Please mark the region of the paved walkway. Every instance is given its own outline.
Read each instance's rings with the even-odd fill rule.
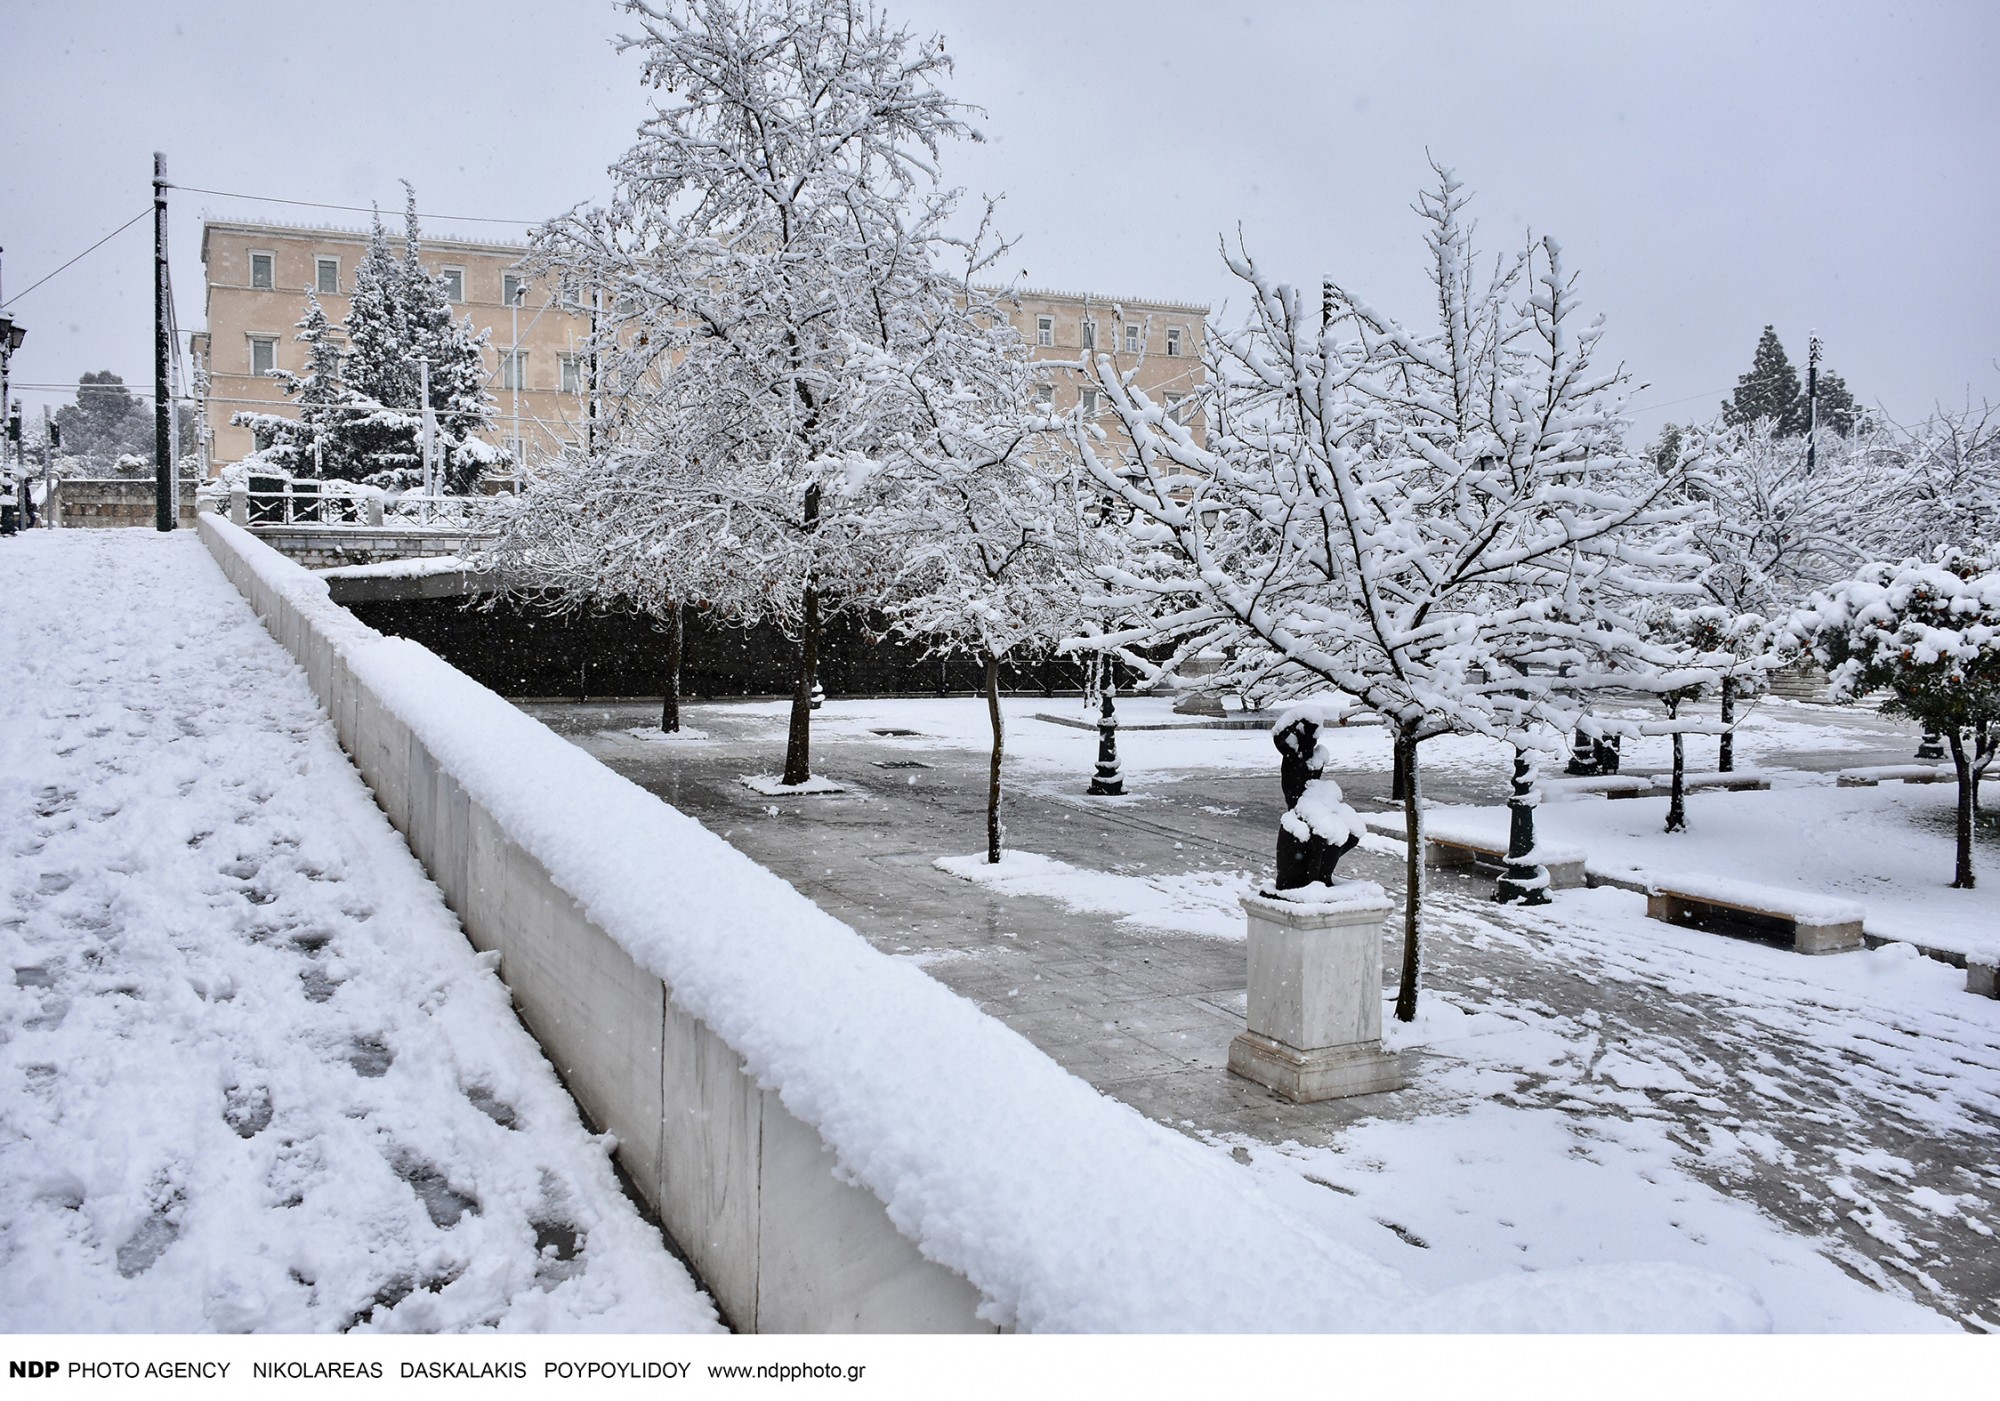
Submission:
[[[348,763],[295,662],[269,636],[190,531],[34,530],[0,544],[0,879],[0,1332],[203,1332],[715,1330],[714,1309],[621,1192],[603,1149],[510,1007],[506,991]]]
[[[776,766],[783,724],[771,707],[717,704],[690,708],[707,741],[654,743],[617,733],[657,721],[650,706],[549,704],[526,707],[617,769],[702,820],[889,952],[910,957],[1103,1091],[1182,1131],[1305,1152],[1339,1147],[1354,1126],[1510,1104],[1562,1115],[1584,1146],[1638,1120],[1659,1128],[1688,1172],[1809,1237],[1848,1272],[1982,1328],[2000,1322],[2000,1257],[1987,1222],[2000,1188],[1991,1148],[2000,1132],[2000,1018],[1994,1003],[1968,996],[1937,1011],[1888,1013],[1818,960],[1653,925],[1608,938],[1605,922],[1534,916],[1491,905],[1489,880],[1440,875],[1425,945],[1425,986],[1471,1012],[1492,1011],[1521,1025],[1522,1037],[1487,1036],[1427,1049],[1414,1087],[1394,1095],[1294,1106],[1224,1072],[1228,1041],[1243,1028],[1246,974],[1241,941],[1169,933],[966,884],[934,867],[935,857],[983,848],[984,754],[923,743],[921,734],[817,739],[816,772],[854,785],[846,795],[777,801],[745,790],[739,776]],[[1102,871],[1141,876],[1201,869],[1267,871],[1280,802],[1275,773],[1215,769],[1152,776],[1140,802],[1084,798],[1090,736],[1081,736],[1076,779],[1016,781],[1007,801],[1008,845]],[[1842,711],[1843,725],[1879,728],[1880,749],[1815,748],[1808,733],[1761,763],[1820,769],[1908,761],[1907,726]],[[1426,785],[1439,802],[1499,801],[1503,777],[1440,771]],[[1400,847],[1373,838],[1341,868],[1401,890]],[[1356,807],[1386,808],[1386,775],[1340,774]]]

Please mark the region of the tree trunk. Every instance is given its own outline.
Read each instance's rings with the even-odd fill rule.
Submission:
[[[1495,888],[1494,897],[1499,903],[1550,904],[1549,877],[1545,866],[1529,859],[1536,844],[1534,817],[1539,798],[1535,762],[1526,750],[1516,746],[1512,787],[1508,805],[1510,812],[1510,833],[1506,867]]]
[[[1735,679],[1731,676],[1724,676],[1720,682],[1720,720],[1722,728],[1718,749],[1718,771],[1726,773],[1734,770],[1733,734],[1735,691]]]
[[[799,649],[784,771],[780,781],[787,786],[805,784],[810,778],[810,725],[812,692],[815,683],[820,628],[819,599],[816,588],[808,587],[805,593],[805,617]]]
[[[1956,852],[1955,876],[1952,888],[1975,889],[1975,877],[1973,863],[1973,847],[1975,824],[1975,792],[1978,779],[1966,750],[1962,727],[1954,726],[1945,731],[1957,777]]]
[[[1400,740],[1394,741],[1392,765],[1391,801],[1405,801],[1409,784],[1408,761]]]
[[[683,638],[682,604],[677,600],[669,604],[667,618],[665,669],[661,726],[662,733],[678,733],[681,729],[680,706],[680,680]]]
[[[1395,1019],[1406,1023],[1414,1020],[1417,1004],[1420,957],[1418,930],[1424,888],[1423,833],[1416,737],[1412,728],[1398,731],[1395,741],[1397,767],[1404,776],[1403,793],[1406,835],[1406,898],[1403,959],[1398,993],[1394,1010]]]
[[[1002,855],[1001,782],[1004,739],[1003,721],[1000,707],[998,658],[989,654],[984,659],[985,687],[992,735],[987,812],[987,860],[989,864],[999,864]]]
[[[1677,728],[1672,735],[1672,772],[1669,810],[1666,821],[1665,831],[1669,833],[1685,831],[1687,827],[1685,808],[1684,764],[1684,734]],[[1677,719],[1679,701],[1668,703],[1669,720]]]

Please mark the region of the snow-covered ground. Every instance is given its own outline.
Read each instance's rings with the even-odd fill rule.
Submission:
[[[618,1189],[607,1155],[510,1009],[508,995],[343,757],[299,673],[188,531],[31,531],[0,546],[0,649],[7,675],[0,694],[0,1094],[0,1329],[11,1331],[714,1330],[713,1308]]]
[[[1131,797],[1079,800],[1095,736],[1031,719],[1039,711],[1081,716],[1075,701],[1007,701],[1014,833],[1002,864],[937,844],[924,864],[966,892],[967,920],[998,932],[935,946],[916,939],[886,904],[877,940],[1005,1015],[1014,996],[1061,976],[1059,1001],[1019,1022],[1052,1026],[1051,1054],[1075,1044],[1082,1072],[1236,1159],[1334,1236],[1431,1287],[1615,1261],[1658,1260],[1716,1271],[1754,1286],[1782,1330],[2000,1328],[1991,1268],[2000,1182],[1983,1147],[2000,1123],[2000,1004],[1967,995],[1962,974],[1904,946],[1818,959],[1647,920],[1642,897],[1617,889],[1564,892],[1543,912],[1493,906],[1477,884],[1439,880],[1427,922],[1423,1017],[1391,1037],[1422,1054],[1411,1091],[1358,1102],[1336,1128],[1308,1113],[1288,1142],[1281,1107],[1261,1133],[1220,1126],[1207,1115],[1234,1102],[1193,1077],[1218,1075],[1228,1030],[1197,1006],[1129,984],[1180,977],[1175,944],[1241,940],[1239,897],[1254,875],[1197,838],[1239,811],[1203,791],[1258,792],[1243,776],[1276,768],[1264,732],[1128,730],[1120,740]],[[1909,927],[1936,928],[1930,900],[1970,899],[1993,926],[1991,893],[1949,891],[1950,833],[1921,814],[1951,801],[1949,786],[1835,789],[1830,774],[1775,769],[1788,752],[1827,762],[1902,741],[1868,714],[1769,704],[1739,736],[1738,755],[1780,774],[1778,792],[1697,794],[1687,837],[1660,833],[1665,798],[1547,803],[1543,837],[1601,852],[1607,822],[1627,824],[1645,865],[1701,865],[1771,883],[1812,881],[1818,860],[1864,872],[1893,861],[1893,875],[1836,892],[1864,901],[1874,925],[1898,902]],[[917,793],[959,792],[972,813],[983,790],[984,706],[966,699],[830,702],[815,724],[816,762],[875,790],[786,805],[794,837],[759,850],[798,855],[780,871],[811,895],[823,874],[852,919],[874,902],[856,898],[857,824],[883,827],[883,854],[949,841],[945,811],[893,803],[904,778],[879,767],[903,746],[929,764]],[[714,775],[782,738],[783,704],[695,706],[691,717],[711,738],[653,749]],[[1498,746],[1443,740],[1430,747],[1429,771],[1499,772]],[[1388,765],[1385,737],[1360,729],[1331,734],[1343,776]],[[1370,835],[1351,874],[1394,882],[1402,844]],[[1079,949],[1083,928],[1103,929],[1107,984],[1093,1003]],[[1126,827],[1085,830],[1083,812],[1149,816],[1143,871]],[[1163,701],[1121,702],[1126,717],[1165,721]],[[1900,847],[1866,823],[1906,825]],[[1038,934],[1057,948],[1048,967],[1034,961]],[[1156,1050],[1184,1069],[1163,1074],[1146,1056]],[[715,815],[741,825],[740,799]],[[1504,809],[1480,808],[1472,818],[1503,822]]]
[[[1769,791],[1690,793],[1687,798],[1688,831],[1665,834],[1666,796],[1548,802],[1537,809],[1537,841],[1582,848],[1592,869],[1610,872],[1650,872],[1664,878],[1682,873],[1750,882],[1811,896],[1844,898],[1862,905],[1869,934],[1960,952],[2000,950],[2000,868],[1990,839],[1974,849],[1981,883],[1972,890],[1952,889],[1956,785],[1886,783],[1878,787],[1840,788],[1829,775],[1790,775]],[[1505,808],[1436,808],[1437,818],[1459,831],[1505,843],[1508,819]]]

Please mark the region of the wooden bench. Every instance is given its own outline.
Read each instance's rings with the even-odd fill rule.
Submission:
[[[1677,925],[1705,929],[1722,924],[1722,931],[1787,937],[1793,950],[1808,954],[1835,953],[1863,947],[1863,909],[1850,902],[1805,896],[1798,892],[1712,878],[1674,878],[1648,875],[1645,881],[1648,917]]]
[[[1496,874],[1503,873],[1507,865],[1507,844],[1474,839],[1462,834],[1437,833],[1426,830],[1424,859],[1426,866],[1438,869],[1478,868]],[[1584,852],[1573,848],[1556,848],[1543,843],[1537,846],[1538,863],[1547,870],[1551,890],[1582,888],[1586,884]]]

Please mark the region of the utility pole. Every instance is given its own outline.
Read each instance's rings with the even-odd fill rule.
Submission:
[[[1816,334],[1810,335],[1807,378],[1808,418],[1806,473],[1809,477],[1814,471],[1816,464],[1817,404],[1817,378],[1822,349],[1821,341]]]
[[[155,379],[156,530],[168,533],[176,528],[178,511],[176,476],[172,450],[168,377],[170,321],[168,302],[170,295],[167,256],[167,233],[166,164],[163,152],[155,152],[153,182],[155,222],[155,338],[154,357]]]

